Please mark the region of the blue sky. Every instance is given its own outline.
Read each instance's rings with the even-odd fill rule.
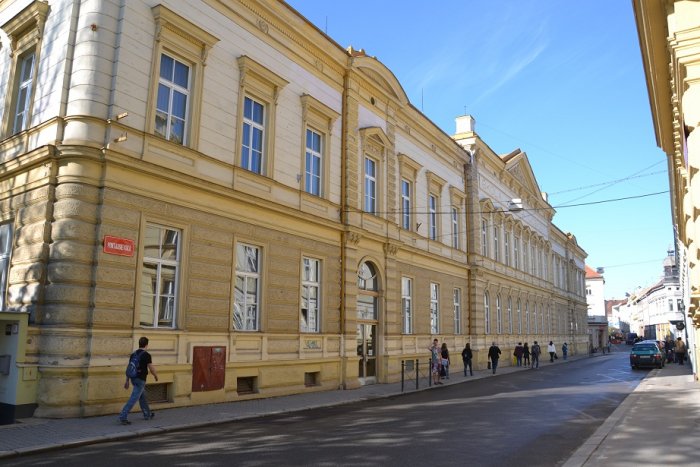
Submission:
[[[540,187],[557,211],[553,222],[562,230],[573,234],[588,253],[587,265],[605,268],[605,298],[623,298],[625,293],[655,283],[662,274],[662,262],[673,242],[666,158],[656,145],[631,0],[560,1],[556,0],[444,0],[435,3],[422,0],[357,0],[350,2],[320,0],[293,0],[288,3],[343,47],[361,48],[384,63],[400,81],[411,102],[447,134],[455,134],[455,117],[468,113],[476,119],[476,132],[500,155],[519,147],[527,153]]]

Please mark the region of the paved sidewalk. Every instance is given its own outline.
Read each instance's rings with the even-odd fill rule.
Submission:
[[[595,467],[610,466],[621,467],[691,465],[700,465],[700,446],[697,435],[700,431],[700,383],[694,381],[690,364],[682,365],[668,364],[662,369],[652,370],[601,426],[574,454],[563,467]]]
[[[401,394],[401,383],[362,386],[354,390],[336,390],[245,401],[159,410],[155,419],[144,422],[138,412],[132,412],[130,419],[133,424],[124,426],[117,423],[117,414],[87,418],[57,419],[28,418],[12,425],[0,426],[0,459],[35,452],[123,439],[145,434],[153,434],[244,419],[393,396]],[[614,465],[648,464],[649,454],[632,445],[637,443],[673,454],[687,465],[696,459],[693,439],[689,436],[699,428],[700,386],[693,382],[689,366],[671,365],[662,370],[652,370],[649,375],[588,441],[574,455],[567,463],[566,467],[611,465],[610,459],[615,459]],[[449,380],[442,380],[445,385],[460,384],[491,376],[491,370],[474,371],[474,376],[464,377],[460,363]],[[498,367],[497,376],[503,376],[525,369],[514,367]],[[415,392],[415,381],[406,381],[405,393]],[[588,355],[570,358],[567,362],[560,358],[554,365],[575,361]],[[419,390],[429,390],[427,379],[422,378]],[[673,465],[667,454],[664,465]],[[686,440],[679,446],[677,435]],[[635,449],[633,458],[626,449]],[[627,464],[619,463],[621,455]]]

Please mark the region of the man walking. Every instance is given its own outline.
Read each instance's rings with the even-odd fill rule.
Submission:
[[[675,352],[677,360],[679,365],[684,365],[684,361],[686,353],[686,346],[681,337],[677,337],[677,342],[675,346]]]
[[[516,359],[516,364],[518,367],[522,366],[522,362],[523,354],[524,350],[521,342],[517,342],[519,343],[515,346],[514,352],[514,355]]]
[[[498,361],[500,357],[501,351],[499,347],[497,346],[495,342],[492,342],[492,346],[489,349],[488,353],[488,357],[491,361],[491,365],[493,374],[496,374],[496,369],[498,365]]]
[[[152,363],[151,355],[146,351],[149,341],[147,337],[141,337],[139,340],[139,349],[132,353],[130,358],[130,362],[134,359],[138,362],[136,375],[132,377],[127,376],[123,387],[128,390],[130,381],[133,387],[131,396],[123,408],[119,416],[119,422],[123,425],[129,425],[128,414],[137,401],[138,401],[145,420],[151,420],[156,414],[151,411],[146,398],[145,391],[146,380],[150,370],[156,382],[158,378],[155,368]]]
[[[531,368],[537,369],[539,366],[539,357],[541,353],[541,349],[537,341],[534,341],[534,342],[531,348],[532,365]]]
[[[462,352],[462,355],[464,367],[464,376],[467,376],[467,370],[469,370],[470,376],[473,376],[473,372],[472,363],[473,354],[469,343],[466,343],[465,347]]]

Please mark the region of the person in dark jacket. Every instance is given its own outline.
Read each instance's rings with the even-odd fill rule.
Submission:
[[[523,365],[527,367],[530,366],[530,350],[527,342],[525,342],[523,346]]]
[[[472,360],[473,356],[471,348],[468,342],[462,352],[462,355],[464,367],[464,376],[467,376],[467,367],[469,370],[470,376],[473,376]]]
[[[524,349],[523,348],[522,343],[519,342],[515,347],[513,356],[514,355],[516,359],[516,364],[518,367],[522,366],[523,353]]]
[[[441,375],[449,379],[449,372],[450,360],[449,351],[446,343],[443,342],[441,349]]]
[[[501,351],[499,347],[497,346],[495,342],[492,342],[492,346],[489,349],[488,353],[488,357],[490,360],[493,374],[495,374],[498,365],[498,361],[500,357]]]

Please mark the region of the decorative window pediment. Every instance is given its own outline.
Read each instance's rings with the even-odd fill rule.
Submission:
[[[2,26],[2,28],[8,36],[10,40],[10,55],[13,56],[18,49],[22,49],[31,44],[36,44],[42,39],[45,22],[50,8],[47,2],[37,0],[32,3],[13,18]]]

